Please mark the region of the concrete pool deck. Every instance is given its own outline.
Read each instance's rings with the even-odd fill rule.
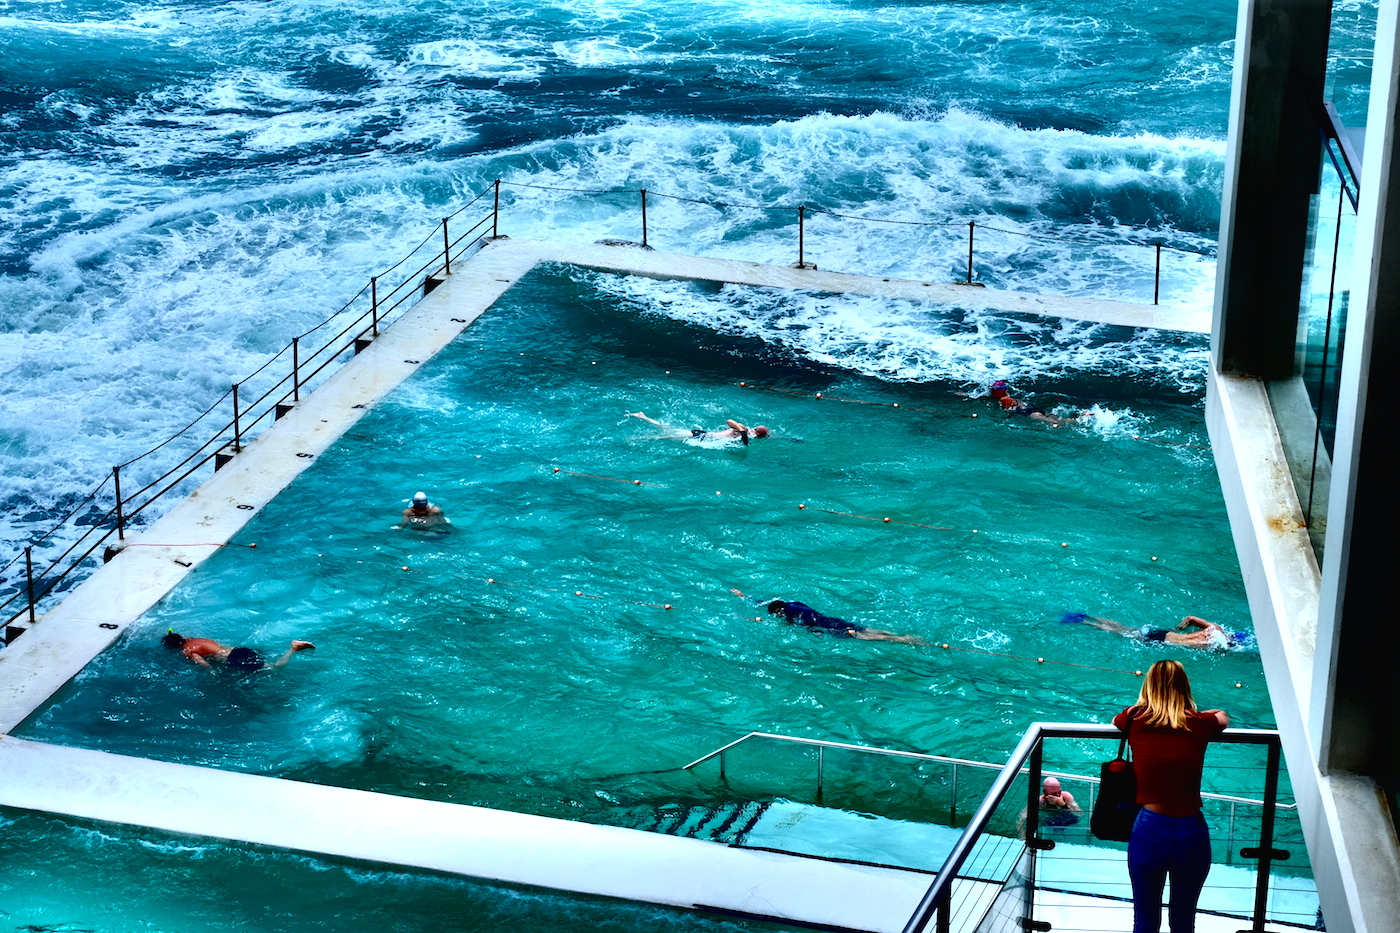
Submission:
[[[183,766],[24,741],[0,736],[0,805],[143,826],[638,901],[722,910],[860,930],[900,930],[932,878],[928,875],[750,851],[654,834]],[[414,307],[191,494],[137,536],[0,654],[0,733],[8,733],[30,716],[251,519],[388,393],[461,333],[538,263],[553,262],[620,274],[866,296],[1069,318],[1131,327],[1207,332],[1208,314],[1120,302],[1053,297],[661,253],[629,245],[578,245],[500,239],[463,261]],[[175,811],[255,813],[257,831],[191,819]]]
[[[933,878],[925,873],[840,863],[727,846],[674,836],[250,775],[43,744],[0,736],[0,804],[87,819],[154,828],[166,832],[215,837],[292,850],[631,900],[885,933],[901,930]]]

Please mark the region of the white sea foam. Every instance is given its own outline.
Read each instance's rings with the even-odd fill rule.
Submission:
[[[504,81],[530,81],[544,73],[544,65],[533,55],[534,49],[533,43],[484,43],[472,40],[443,40],[418,44],[408,50],[407,59],[411,64],[439,68],[459,74],[491,77]]]
[[[1056,380],[1089,373],[1136,380],[1193,394],[1202,390],[1206,349],[1204,341],[1156,341],[1152,332],[1129,333],[1097,324],[1066,320],[1054,321],[997,312],[969,312],[932,303],[840,295],[824,295],[728,285],[717,294],[685,283],[595,275],[591,280],[632,307],[719,331],[772,343],[813,361],[893,381],[959,383],[982,387],[997,379]],[[1093,417],[1097,429],[1106,432],[1123,416],[1097,409]]]

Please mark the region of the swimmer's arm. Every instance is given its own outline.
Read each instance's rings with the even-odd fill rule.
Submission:
[[[741,440],[744,446],[748,446],[750,439],[750,430],[747,426],[732,419],[728,419],[726,423],[730,431]]]
[[[1205,620],[1195,616],[1186,616],[1177,627],[1178,630],[1185,630],[1189,628],[1208,629],[1212,624]]]
[[[185,656],[198,665],[207,669],[213,667],[203,656],[199,655],[188,654]]]

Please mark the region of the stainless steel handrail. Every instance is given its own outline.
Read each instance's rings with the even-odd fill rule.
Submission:
[[[965,766],[1001,772],[1007,765],[932,754],[912,752],[824,740],[761,732],[751,732],[683,766],[680,770],[689,770],[753,739],[764,739],[818,747],[928,761],[957,766]],[[1243,804],[1263,807],[1266,801],[1230,795],[1202,792],[1202,798],[1233,804]],[[1042,776],[1099,785],[1100,777],[1047,770],[1042,770]],[[1120,734],[1116,727],[1104,725],[1092,727],[1081,726],[1077,728],[1092,728],[1106,731],[1078,737],[1115,737]],[[1275,810],[1292,811],[1298,809],[1296,804],[1275,803]],[[1257,730],[1228,730],[1230,735]],[[1018,773],[1028,773],[1029,767],[1021,767]]]
[[[938,933],[947,932],[952,884],[997,809],[1022,771],[1021,762],[1032,760],[1032,771],[1038,772],[1040,744],[1047,738],[1118,739],[1122,733],[1111,724],[1036,723],[1029,727],[940,868],[936,877],[905,927],[903,933],[919,933],[934,919]],[[1277,730],[1227,729],[1215,741],[1230,744],[1255,744],[1269,747],[1271,761],[1275,763],[1280,742]],[[1272,850],[1272,819],[1266,812],[1267,839],[1261,842],[1261,848]],[[1260,886],[1266,885],[1270,855],[1261,856]],[[1276,775],[1270,775],[1268,793],[1276,786]],[[1256,916],[1256,926],[1263,919]]]

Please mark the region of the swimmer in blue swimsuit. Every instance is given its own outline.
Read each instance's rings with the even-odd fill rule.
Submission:
[[[746,447],[752,439],[761,439],[770,435],[769,429],[763,425],[757,425],[751,428],[733,419],[728,419],[726,428],[711,430],[677,428],[654,419],[639,411],[626,413],[626,417],[634,417],[662,428],[667,431],[670,436],[683,439],[705,440],[711,438],[727,440],[737,439]]]
[[[788,622],[802,626],[813,631],[828,632],[835,637],[891,641],[914,645],[929,645],[924,639],[911,635],[903,635],[871,628],[820,613],[804,603],[792,601],[774,600],[765,602],[769,614],[780,615]],[[731,592],[756,604],[765,604],[764,600],[747,597],[739,589],[732,589]]]
[[[1229,632],[1219,625],[1194,616],[1187,616],[1172,630],[1143,626],[1136,629],[1113,620],[1076,613],[1069,613],[1061,620],[1065,622],[1080,622],[1110,633],[1125,635],[1149,642],[1158,642],[1196,649],[1217,649],[1222,650],[1238,646],[1247,638],[1247,633]]]

